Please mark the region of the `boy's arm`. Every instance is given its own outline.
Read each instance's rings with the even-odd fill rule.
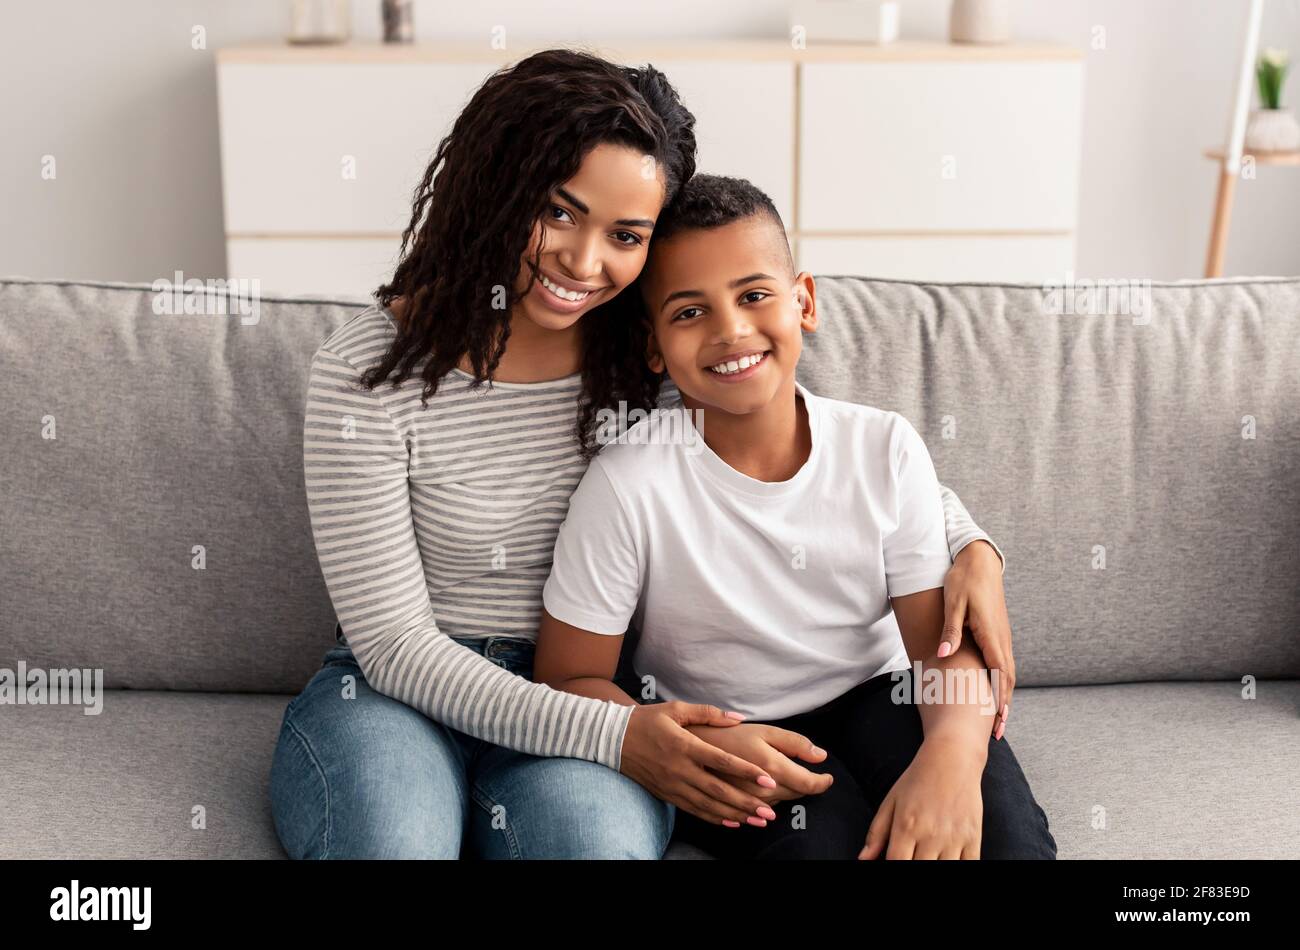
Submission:
[[[624,636],[594,633],[556,619],[544,609],[534,655],[534,680],[556,689],[575,694],[635,706],[637,702],[613,682]]]
[[[685,726],[706,724],[733,729],[738,721],[715,706],[681,702],[641,706],[613,682],[624,636],[638,602],[644,570],[636,525],[618,497],[599,457],[594,459],[573,493],[555,544],[551,572],[542,590],[543,610],[533,662],[533,679],[560,691],[603,700],[629,712],[617,769],[664,801],[712,823],[741,822],[769,807],[755,792],[778,784],[761,766],[692,735]]]
[[[896,528],[883,539],[888,589],[905,648],[913,664],[921,662],[921,674],[912,684],[927,744],[943,742],[982,760],[987,757],[987,742],[992,729],[992,716],[981,715],[981,698],[993,705],[979,646],[965,637],[956,651],[941,659],[936,655],[945,621],[944,583],[949,567],[946,506],[940,499],[940,488],[930,455],[921,437],[906,419],[899,415],[891,443],[896,493]],[[941,703],[923,702],[927,670],[938,671]],[[962,697],[954,687],[969,687]],[[966,702],[950,702],[959,697]]]
[[[890,598],[909,659],[921,663],[921,675],[913,680],[913,697],[922,721],[925,743],[945,746],[953,753],[965,757],[982,772],[987,756],[988,741],[992,730],[994,706],[990,682],[981,653],[970,638],[963,639],[956,652],[942,659],[935,656],[943,624],[944,602],[942,587]],[[940,703],[922,702],[928,670],[938,670],[941,684]]]
[[[636,707],[639,703],[614,682],[625,636],[640,597],[645,572],[638,527],[616,492],[599,456],[593,460],[572,495],[554,546],[551,571],[542,590],[543,609],[534,652],[533,680],[561,691]]]

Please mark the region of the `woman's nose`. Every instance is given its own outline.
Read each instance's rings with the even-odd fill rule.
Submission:
[[[575,280],[586,282],[595,282],[602,270],[597,243],[594,237],[582,237],[574,234],[572,241],[568,242],[559,250],[558,261]]]

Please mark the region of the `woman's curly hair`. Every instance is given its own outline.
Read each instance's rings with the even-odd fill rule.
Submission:
[[[576,174],[588,150],[601,143],[628,145],[652,156],[665,181],[665,205],[696,170],[695,120],[663,73],[651,66],[624,67],[579,49],[543,50],[493,74],[480,86],[439,145],[415,192],[411,220],[403,233],[399,261],[391,281],[380,286],[374,296],[385,306],[402,296],[406,309],[397,335],[382,360],[360,378],[372,390],[397,370],[392,386],[397,387],[424,357],[422,405],[437,391],[438,381],[468,355],[476,388],[495,373],[510,334],[510,310],[522,297],[515,289],[520,265],[534,227],[550,205],[554,190]],[[582,391],[575,426],[584,459],[599,451],[597,415],[602,408],[651,409],[657,399],[659,380],[646,366],[644,349],[637,349],[642,308],[635,284],[581,317]],[[530,288],[540,262],[530,258]]]

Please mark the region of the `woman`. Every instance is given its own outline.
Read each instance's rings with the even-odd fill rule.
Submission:
[[[393,281],[378,288],[376,303],[331,334],[313,358],[304,432],[304,468],[314,539],[340,627],[320,671],[286,709],[271,775],[273,817],[290,857],[660,857],[669,842],[673,804],[711,822],[775,817],[768,805],[744,788],[775,785],[762,769],[696,738],[684,726],[736,723],[716,707],[668,703],[632,707],[565,693],[530,682],[532,652],[554,541],[569,498],[594,450],[599,408],[650,409],[658,398],[631,343],[631,301],[619,297],[641,270],[656,216],[695,169],[694,120],[660,71],[621,67],[578,51],[550,50],[496,73],[478,90],[441,143],[419,186]],[[958,556],[949,595],[977,633],[1002,635],[1000,561],[989,545],[969,544]],[[955,548],[981,535],[949,492],[949,536]],[[819,791],[820,776],[806,771],[807,791]]]

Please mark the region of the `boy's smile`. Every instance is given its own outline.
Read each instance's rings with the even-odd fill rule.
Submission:
[[[771,352],[770,350],[759,350],[751,352],[725,357],[717,364],[709,367],[714,374],[722,377],[722,381],[729,382],[734,382],[747,378],[751,375],[751,370],[755,371]]]

